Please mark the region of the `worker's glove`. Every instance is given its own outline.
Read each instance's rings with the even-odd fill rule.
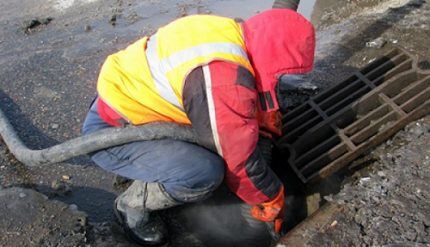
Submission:
[[[278,111],[266,112],[258,109],[257,114],[257,118],[259,125],[259,133],[264,136],[272,139],[274,134],[276,136],[281,136],[282,134],[282,116],[280,112]]]
[[[273,199],[271,201],[255,205],[251,207],[251,216],[256,219],[262,221],[267,222],[269,227],[273,227],[273,234],[279,234],[281,230],[283,221],[284,211],[284,203],[285,205],[284,198],[285,198],[284,193],[284,189],[282,186],[277,196]]]

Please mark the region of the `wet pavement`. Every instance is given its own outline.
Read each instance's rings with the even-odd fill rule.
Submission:
[[[95,95],[95,88],[98,72],[106,56],[125,47],[142,36],[153,33],[156,28],[176,18],[194,13],[213,14],[245,18],[271,6],[271,1],[232,0],[218,1],[187,0],[170,2],[155,0],[148,1],[118,0],[52,0],[42,3],[36,0],[15,1],[3,0],[0,5],[0,107],[7,115],[21,138],[30,148],[44,148],[80,135],[80,129],[88,107]],[[364,6],[348,5],[341,10],[338,18],[334,18],[336,10],[319,6],[325,1],[317,1],[316,8],[325,10],[313,15],[314,22],[319,19],[317,58],[315,71],[307,78],[320,87],[324,88],[347,77],[354,69],[365,65],[375,57],[384,53],[394,42],[430,58],[428,47],[429,33],[429,1],[390,1],[399,8],[390,9],[385,5],[375,5],[377,1],[364,1],[369,14],[364,16],[352,15]],[[95,246],[127,246],[131,244],[121,237],[121,231],[110,223],[113,219],[111,206],[117,192],[112,186],[113,176],[98,168],[87,157],[80,157],[70,161],[45,167],[27,168],[15,160],[0,141],[0,187],[27,187],[35,189],[53,199],[76,205],[78,209],[87,214],[90,228],[87,241]],[[366,48],[365,43],[382,36],[388,43],[381,49]],[[54,184],[59,182],[67,184],[70,191],[62,191]],[[423,61],[422,66],[429,65]]]
[[[2,28],[0,38],[1,49],[0,68],[0,103],[19,135],[30,148],[44,148],[80,135],[80,129],[88,107],[95,95],[95,87],[98,71],[107,55],[125,47],[130,43],[142,36],[151,33],[158,27],[178,17],[196,13],[216,13],[223,9],[225,15],[245,17],[271,5],[255,1],[180,1],[169,3],[161,1],[51,1],[41,5],[39,1],[24,1],[17,4],[13,1],[2,1],[0,21]],[[91,220],[103,221],[112,219],[111,202],[116,194],[111,188],[112,176],[95,167],[87,158],[81,157],[66,163],[37,168],[22,168],[19,175],[15,167],[9,168],[9,163],[17,163],[12,160],[4,160],[5,172],[0,183],[4,187],[25,183],[45,193],[51,193],[51,183],[63,175],[71,176],[70,182],[72,193],[59,199],[70,203],[74,202],[81,209],[88,213]],[[51,17],[51,22],[30,27],[29,23]],[[241,7],[240,15],[237,11],[224,11]],[[5,171],[11,169],[10,174]]]
[[[0,106],[11,121],[21,139],[31,148],[38,149],[45,148],[80,135],[80,129],[89,105],[95,95],[95,88],[98,72],[106,56],[121,49],[141,37],[152,33],[159,27],[176,18],[190,14],[200,13],[204,14],[215,13],[227,16],[245,18],[263,9],[270,7],[271,2],[255,1],[202,1],[192,0],[168,2],[164,1],[137,1],[109,0],[105,1],[63,0],[42,2],[34,0],[17,1],[6,0],[0,2],[0,102]],[[118,191],[112,188],[113,176],[97,167],[86,157],[80,157],[64,163],[41,167],[29,168],[17,162],[0,141],[0,185],[5,188],[17,186],[32,188],[46,195],[51,199],[77,205],[77,209],[87,214],[90,228],[88,243],[92,242],[96,245],[131,245],[128,241],[122,238],[120,229],[112,238],[112,232],[116,229],[113,222],[112,203]],[[22,245],[32,245],[24,240]],[[47,227],[53,222],[45,222]]]

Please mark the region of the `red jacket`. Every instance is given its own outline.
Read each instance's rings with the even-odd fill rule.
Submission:
[[[234,64],[221,61],[214,61],[209,64],[194,69],[187,77],[183,91],[183,102],[186,113],[204,146],[221,155],[226,160],[226,181],[231,190],[247,203],[252,204],[258,204],[272,200],[278,195],[282,187],[281,182],[264,161],[257,145],[260,127],[269,126],[269,130],[276,132],[271,126],[276,126],[276,123],[265,123],[257,121],[257,112],[261,119],[275,119],[260,117],[266,112],[275,112],[278,108],[275,90],[279,75],[286,73],[294,74],[305,73],[312,69],[315,42],[313,26],[300,15],[293,11],[285,9],[274,9],[259,14],[244,22],[243,26],[248,56],[256,73],[255,77],[246,69]],[[121,118],[100,100],[98,107],[100,116],[111,125],[118,125],[117,120]]]

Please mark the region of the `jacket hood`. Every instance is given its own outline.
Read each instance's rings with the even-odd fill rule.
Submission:
[[[315,46],[315,33],[313,25],[301,15],[293,10],[285,9],[271,9],[254,16],[244,22],[243,27],[245,42],[247,53],[255,72],[260,102],[263,110],[272,111],[279,108],[276,98],[275,88],[278,82],[278,77],[283,74],[302,74],[311,71],[313,67]]]

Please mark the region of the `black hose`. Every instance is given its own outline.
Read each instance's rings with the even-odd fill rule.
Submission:
[[[197,143],[197,138],[192,128],[188,126],[172,123],[160,122],[147,124],[139,126],[130,126],[123,128],[106,128],[88,135],[75,138],[60,144],[41,150],[31,150],[21,141],[3,111],[0,108],[0,134],[11,153],[15,156],[17,160],[28,166],[34,166],[51,164],[61,162],[80,155],[86,154],[110,147],[136,141],[161,139],[168,138],[190,142]]]

